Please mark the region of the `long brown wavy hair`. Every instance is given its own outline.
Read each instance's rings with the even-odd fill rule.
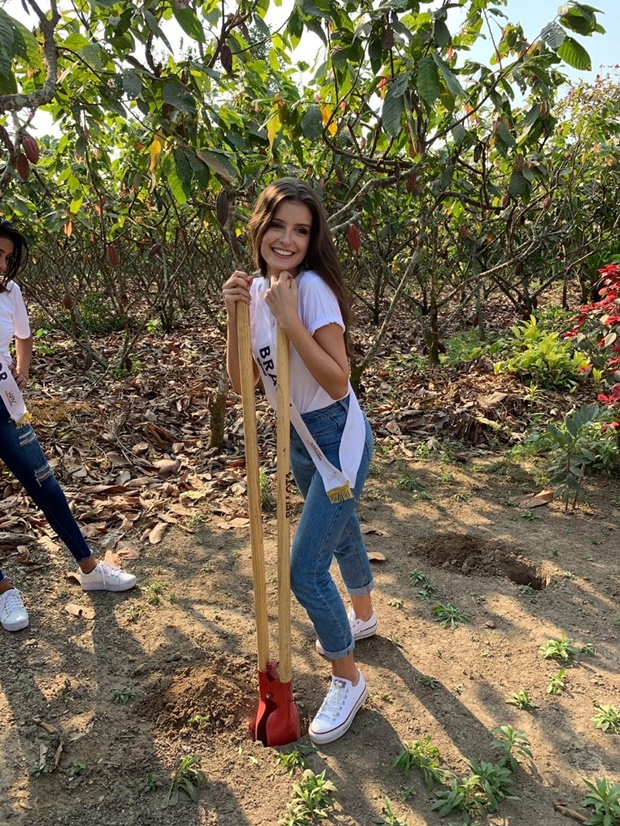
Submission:
[[[274,214],[279,205],[286,200],[303,204],[310,210],[312,221],[308,249],[303,268],[315,271],[333,291],[338,301],[346,330],[349,329],[351,318],[350,301],[334,242],[327,221],[327,217],[319,198],[309,184],[299,179],[289,177],[280,179],[269,184],[258,197],[251,217],[248,223],[248,233],[252,248],[254,259],[263,276],[267,275],[266,263],[260,253],[263,238],[273,219]]]
[[[5,238],[13,242],[14,250],[9,260],[6,272],[0,275],[0,292],[5,291],[8,281],[12,280],[27,263],[29,256],[29,250],[27,241],[24,235],[11,224],[8,221],[0,220],[0,238]]]

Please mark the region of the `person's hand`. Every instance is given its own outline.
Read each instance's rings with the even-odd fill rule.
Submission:
[[[236,270],[224,284],[222,288],[223,295],[227,310],[229,314],[235,312],[235,306],[238,301],[242,301],[248,304],[250,303],[250,286],[252,282],[252,276],[245,272]]]
[[[11,371],[19,390],[22,391],[27,387],[28,381],[28,376],[23,374],[18,371],[16,367],[12,366]]]
[[[294,278],[289,272],[284,271],[275,276],[271,276],[270,282],[270,286],[265,294],[265,300],[272,313],[281,326],[285,327],[288,322],[298,316],[298,289],[297,284]]]

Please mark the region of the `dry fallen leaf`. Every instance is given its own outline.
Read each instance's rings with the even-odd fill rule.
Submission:
[[[127,560],[136,560],[140,558],[140,551],[128,545],[124,544],[120,544],[115,550],[116,555],[120,558]]]
[[[57,747],[55,753],[53,762],[54,766],[54,768],[57,768],[61,758],[63,750],[63,744],[64,743],[60,742]]]
[[[119,555],[115,552],[109,550],[105,552],[104,561],[108,564],[114,567],[121,568],[121,560]]]
[[[150,544],[157,544],[161,542],[168,528],[168,524],[164,522],[158,522],[153,529],[149,532],[148,537]]]
[[[153,463],[157,470],[159,476],[166,478],[179,470],[180,466],[180,462],[177,458],[176,460],[157,460]]]
[[[38,540],[38,544],[44,548],[46,552],[52,555],[59,554],[61,553],[61,549],[59,545],[51,540],[48,536],[42,535]]]
[[[93,619],[95,616],[95,610],[90,606],[81,606],[73,603],[69,603],[65,605],[65,610],[69,613],[74,616],[79,617],[86,619]]]
[[[401,429],[396,421],[392,420],[385,425],[386,430],[394,435],[401,435]]]
[[[543,490],[536,494],[530,494],[511,500],[519,507],[526,509],[531,509],[549,504],[553,500],[554,496],[553,490]]]
[[[385,555],[381,553],[377,552],[369,552],[368,555],[369,561],[372,563],[383,563],[387,561]]]

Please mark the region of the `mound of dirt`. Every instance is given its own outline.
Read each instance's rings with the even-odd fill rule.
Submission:
[[[212,734],[235,728],[251,719],[257,694],[256,676],[249,661],[238,658],[234,659],[219,655],[212,655],[207,663],[201,662],[200,666],[182,668],[172,675],[158,676],[150,686],[139,708],[146,718],[152,720],[156,727],[167,734],[181,735],[190,731],[201,731]]]
[[[474,575],[488,577],[504,577],[519,585],[526,585],[536,590],[542,590],[547,587],[550,581],[550,575],[545,573],[543,569],[532,562],[518,549],[507,545],[497,540],[490,541],[480,537],[452,532],[445,532],[419,537],[412,549],[414,555],[422,557],[435,567],[451,568],[464,575]]]

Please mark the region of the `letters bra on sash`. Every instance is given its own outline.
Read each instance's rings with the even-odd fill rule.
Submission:
[[[15,422],[18,428],[30,422],[31,418],[26,408],[22,394],[17,385],[10,368],[11,364],[0,357],[0,396],[5,405],[10,416]]]
[[[349,383],[349,408],[339,450],[339,457],[342,470],[338,469],[327,459],[306,425],[291,399],[290,416],[291,423],[303,442],[323,480],[328,498],[334,503],[353,498],[353,492],[365,442],[365,420],[357,399]],[[256,297],[251,306],[253,315],[252,332],[252,346],[254,357],[259,365],[267,398],[273,409],[277,409],[276,376],[276,331],[275,320],[262,295],[259,287]]]

